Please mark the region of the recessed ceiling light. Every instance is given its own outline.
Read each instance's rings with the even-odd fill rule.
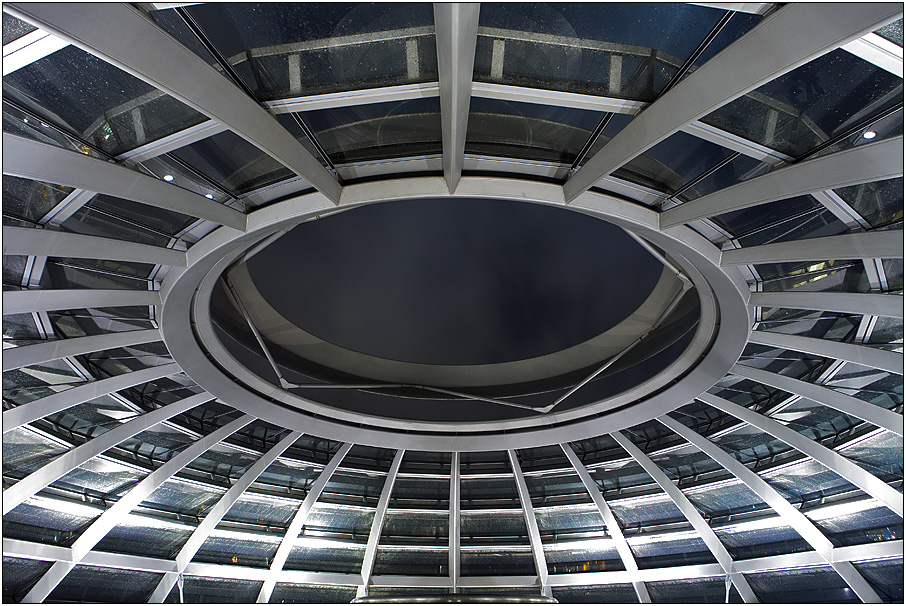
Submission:
[[[174,178],[172,175],[168,174],[167,174],[163,176],[163,178],[164,180],[169,182],[174,180]]]
[[[869,130],[863,133],[863,138],[868,139],[872,139],[876,137],[877,133],[874,131]]]
[[[209,199],[213,199],[215,197],[211,194],[205,194],[205,197]]]

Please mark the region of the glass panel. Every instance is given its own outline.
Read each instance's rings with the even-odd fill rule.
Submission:
[[[376,507],[381,493],[386,476],[380,475],[361,474],[350,471],[340,471],[333,474],[327,483],[319,499],[320,502],[343,503],[351,503]]]
[[[754,265],[757,274],[763,279],[762,285],[764,291],[786,291],[795,289],[802,291],[869,292],[870,285],[864,271],[864,266],[861,260],[832,260],[828,261],[766,264]]]
[[[682,132],[677,132],[627,163],[613,173],[613,176],[660,191],[666,194],[671,194],[716,165],[735,154],[728,149]]]
[[[345,545],[336,541],[325,541],[308,539],[309,543],[293,546],[284,568],[290,570],[302,570],[328,572],[348,573],[352,574],[361,572],[365,549],[364,545]]]
[[[9,314],[3,315],[3,336],[4,340],[10,339],[17,340],[42,340],[42,335],[38,330],[34,320],[29,312],[24,314]]]
[[[795,198],[779,201],[720,215],[712,218],[715,223],[737,238],[742,246],[753,246],[800,239],[841,234],[846,232],[849,228],[822,205],[810,196],[800,196]]]
[[[3,537],[41,543],[69,546],[89,524],[104,512],[102,507],[90,506],[74,501],[47,498],[35,495],[3,516]]]
[[[887,291],[902,291],[904,282],[903,276],[904,272],[903,259],[882,259],[882,264],[888,285]]]
[[[662,90],[723,15],[719,10],[690,5],[645,3],[549,3],[517,4],[489,3],[481,7],[474,79],[480,81],[650,101]],[[720,41],[724,45],[731,41],[728,35]]]
[[[624,529],[632,527],[639,528],[657,525],[677,523],[683,523],[687,520],[667,494],[660,493],[646,496],[609,501],[611,510]]]
[[[557,541],[565,537],[606,537],[603,518],[594,504],[590,504],[553,507],[544,507],[535,509],[535,516],[543,542]]]
[[[897,375],[869,367],[846,362],[835,376],[823,384],[836,391],[876,405],[884,408],[891,409],[903,404],[903,375]]]
[[[158,573],[91,566],[78,565],[64,577],[46,599],[50,602],[71,602],[144,603],[162,578],[164,574]]]
[[[2,268],[2,279],[4,285],[18,286],[22,286],[24,274],[27,267],[28,255],[3,255]]]
[[[610,584],[606,585],[568,586],[553,588],[553,597],[563,604],[572,603],[592,603],[596,604],[607,603],[638,603],[638,596],[631,584]]]
[[[646,582],[646,587],[653,602],[674,603],[722,603],[726,601],[726,587],[723,578],[702,578],[700,579],[682,579],[667,581]],[[731,585],[729,603],[740,603],[743,602],[734,586]]]
[[[179,551],[192,534],[194,527],[188,525],[136,515],[128,515],[125,520],[116,525],[94,548],[95,550],[168,559],[174,558]]]
[[[448,509],[450,479],[398,477],[395,482],[389,506],[398,508],[411,507],[438,509]]]
[[[184,581],[183,598],[186,603],[254,603],[262,587],[262,581],[255,581],[218,578],[208,578],[192,576],[186,576]],[[174,587],[171,596],[175,593],[179,597],[178,588]]]
[[[254,494],[246,492],[236,501],[224,517],[224,521],[270,526],[286,527],[290,522],[299,506],[298,502],[292,500]]]
[[[3,477],[20,479],[42,467],[55,457],[69,450],[66,447],[35,432],[27,426],[23,426],[4,433],[2,447],[3,457]]]
[[[49,316],[56,332],[61,335],[70,338],[88,335],[101,334],[107,332],[119,332],[157,327],[150,322],[149,307],[127,306],[126,307],[70,310],[59,312],[49,312]]]
[[[571,164],[578,154],[603,116],[600,112],[578,109],[473,97],[471,101],[466,139],[465,154],[471,154],[510,157]]]
[[[829,566],[814,566],[816,567],[787,570],[782,570],[745,574],[746,579],[760,601],[767,603],[782,602],[789,603],[840,602],[859,602],[858,598],[841,577]]]
[[[878,227],[902,221],[904,204],[903,200],[904,182],[903,177],[892,179],[867,183],[837,189],[833,191],[838,195],[864,218],[873,227]]]
[[[530,547],[522,548],[490,549],[462,549],[461,554],[461,576],[490,576],[513,575],[536,575],[534,561]]]
[[[379,546],[377,550],[373,573],[375,575],[389,574],[394,575],[449,576],[449,559],[447,547],[439,549],[409,548]]]
[[[100,194],[61,224],[65,229],[77,233],[100,236],[158,246],[166,246],[173,237],[195,221],[192,217],[164,209]]]
[[[242,194],[293,177],[294,173],[270,156],[232,132],[226,131],[171,152],[171,154],[202,174],[208,179],[217,183],[237,197]]]
[[[837,545],[857,545],[890,540],[899,540],[903,538],[903,523],[902,518],[872,498],[825,506],[806,512],[807,517],[829,537]]]
[[[881,431],[838,448],[838,452],[854,462],[867,471],[888,481],[892,481],[903,476],[903,439],[888,431]]]
[[[785,334],[798,335],[835,341],[848,341],[858,328],[862,316],[842,314],[832,312],[763,307],[762,312],[762,321],[756,324],[756,330],[765,330]]]
[[[232,200],[233,196],[221,189],[218,183],[213,183],[185,167],[175,160],[167,155],[162,155],[143,161],[139,166],[149,175],[159,179],[165,179],[173,185],[218,202],[226,203]]]
[[[773,168],[770,163],[757,160],[747,156],[740,154],[701,178],[675,195],[675,198],[684,202],[699,198],[725,188],[762,175],[768,172]],[[764,209],[766,205],[760,205],[758,209]]]
[[[8,557],[4,556],[2,560],[3,578],[3,601],[8,603],[20,602],[27,592],[47,571],[52,566],[54,562],[19,558]],[[6,17],[6,13],[2,14]]]
[[[893,559],[870,562],[853,563],[864,578],[870,582],[876,590],[880,592],[882,599],[895,603],[903,602],[904,597],[903,574],[903,557],[893,558]]]
[[[270,599],[275,603],[336,603],[349,604],[356,596],[357,588],[344,586],[285,583],[277,582]],[[369,596],[373,591],[370,587]]]
[[[866,117],[888,109],[902,100],[903,82],[901,78],[841,49],[826,54],[784,75],[733,101],[703,118],[704,122],[795,157],[802,156],[813,148],[853,125],[853,116]]]
[[[874,33],[896,44],[902,48],[904,44],[903,20],[902,18],[878,29]]]
[[[342,164],[409,156],[441,154],[441,126],[439,97],[352,106],[304,112],[299,114],[324,149],[333,164]],[[277,119],[301,141],[307,139],[290,116],[282,113]]]
[[[170,96],[98,58],[74,46],[70,45],[3,77],[4,95],[9,94],[17,102],[38,114],[65,127],[110,155],[114,156],[205,121],[206,117]]]
[[[448,544],[448,537],[449,513],[443,512],[395,510],[390,509],[386,514],[380,540],[381,544],[391,545],[404,543],[437,544]]]
[[[36,223],[72,192],[73,188],[11,176],[3,175],[2,179],[3,189],[3,214],[12,216]]]
[[[413,451],[406,450],[400,469],[400,474],[412,473],[435,474],[449,475],[451,463],[451,454],[446,452],[435,452]],[[403,477],[398,477],[397,482],[401,481]]]
[[[71,435],[76,434],[85,439],[98,436],[136,417],[139,413],[125,406],[111,396],[103,396],[72,407],[61,412],[45,418],[46,422],[51,423],[60,431]]]
[[[429,4],[347,3],[313,4],[259,3],[255,4],[196,5],[187,7],[187,11],[248,87],[262,100],[437,80],[436,44],[434,40],[433,13]],[[167,11],[156,11],[151,14],[165,28],[185,43],[196,43],[174,18],[161,19]]]
[[[515,480],[512,476],[502,478],[468,478],[462,479],[460,488],[461,494],[461,509],[499,508],[504,507],[520,507]]]
[[[544,545],[544,552],[549,574],[592,572],[612,570],[625,570],[621,559],[613,540],[591,540],[589,541],[575,541]]]
[[[763,557],[807,551],[811,551],[812,547],[803,539],[795,529],[787,525],[776,515],[768,515],[754,520],[715,526],[713,530],[735,560]]]
[[[526,528],[524,513],[520,510],[499,510],[491,512],[461,512],[461,540],[463,545],[484,545],[494,543],[518,544],[528,542],[528,532]]]
[[[716,561],[702,539],[696,532],[667,533],[655,535],[627,536],[627,540],[634,555],[640,569],[648,569],[684,565],[711,563]]]
[[[753,492],[749,489],[739,480],[734,479],[726,481],[685,489],[684,493],[697,509],[711,520],[713,525],[714,521],[737,514],[765,509],[767,505]]]
[[[155,511],[173,512],[188,516],[202,517],[223,495],[226,490],[209,487],[174,479],[165,482],[140,504],[139,508]]]
[[[2,44],[5,45],[29,33],[38,29],[38,28],[19,19],[3,11],[2,18],[2,25],[3,31]]]
[[[868,343],[882,349],[902,352],[903,348],[904,334],[904,325],[902,319],[879,317],[870,335]]]
[[[41,287],[58,289],[73,288],[88,289],[92,288],[103,289],[121,289],[148,290],[149,281],[147,279],[155,265],[101,260],[51,258],[47,259],[40,283]]]
[[[272,559],[280,544],[282,536],[278,534],[266,535],[228,531],[217,529],[206,540],[194,557],[192,561],[197,562],[236,565],[258,568],[268,568]]]
[[[573,472],[561,472],[559,473],[547,473],[543,475],[526,475],[525,480],[533,506],[538,507],[547,505],[562,504],[589,503],[591,499],[580,478]]]
[[[375,513],[373,509],[352,506],[316,504],[309,513],[302,535],[307,536],[319,536],[340,538],[351,541],[365,543],[369,534]]]
[[[824,498],[838,494],[847,493],[862,494],[855,486],[834,472],[812,460],[805,460],[765,472],[760,474],[767,482],[789,501],[795,504],[809,504],[813,505]]]

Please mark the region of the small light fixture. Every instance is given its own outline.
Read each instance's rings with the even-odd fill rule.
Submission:
[[[869,140],[874,138],[878,135],[875,131],[869,130],[863,133],[863,138],[865,139],[869,139]]]
[[[205,197],[209,199],[213,200],[214,196],[211,194],[205,194]]]
[[[175,180],[174,179],[173,175],[167,174],[163,176],[163,180],[164,180],[168,182]]]
[[[29,123],[29,122],[28,118],[23,118],[23,122],[25,123]]]

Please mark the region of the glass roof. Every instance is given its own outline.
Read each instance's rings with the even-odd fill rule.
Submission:
[[[903,44],[901,4],[518,3],[463,4],[225,3],[180,5],[4,4],[3,347],[3,599],[9,602],[350,602],[458,594],[584,602],[903,602]],[[404,354],[425,367],[469,364],[459,350],[437,350],[443,339],[494,347],[492,361],[518,362],[548,351],[521,345],[531,331],[556,331],[552,356],[587,341],[590,313],[631,334],[618,320],[639,309],[661,273],[697,283],[694,330],[659,307],[669,322],[647,317],[652,343],[621,360],[611,350],[562,370],[536,367],[531,378],[472,391],[466,387],[424,399],[415,383],[362,385],[374,368],[306,358],[306,368],[280,376],[282,324],[261,332],[239,303],[228,317],[174,292],[186,276],[208,276],[222,306],[239,296],[220,276],[232,262],[252,259],[259,288],[332,346],[394,360],[394,331],[382,309],[432,345],[434,358]],[[416,292],[424,273],[481,297],[510,283],[479,272],[489,267],[516,280],[500,250],[508,240],[534,243],[535,258],[518,252],[522,282],[564,298],[547,307],[511,289],[506,322],[463,316],[438,329],[438,310],[459,300],[447,290]],[[563,231],[549,241],[518,220],[495,220],[489,200],[535,202],[544,227]],[[379,219],[422,238],[419,276],[398,271],[399,231],[379,231]],[[189,364],[186,349],[224,332],[227,321],[242,327],[233,349]],[[433,226],[399,210],[433,199],[470,210],[463,219],[435,214]],[[231,377],[233,392],[214,389],[210,373],[232,373],[225,360],[243,350],[261,363]],[[467,238],[469,252],[438,259],[425,252],[453,230]],[[301,227],[324,241],[293,251],[285,230],[339,212],[343,215]],[[591,217],[542,218],[572,211],[611,219],[619,238],[582,227]],[[637,273],[626,252],[629,237],[640,240],[656,272]],[[733,98],[712,99],[715,74],[747,79]],[[369,216],[367,237],[331,232],[330,225]],[[692,115],[700,118],[658,133],[652,124],[658,115]],[[658,395],[698,374],[697,388],[665,404]],[[761,45],[794,27],[797,44],[760,53]],[[459,407],[489,425],[449,429]],[[538,409],[575,388],[578,396],[551,415]],[[354,284],[338,282],[344,261],[367,273]],[[500,415],[514,384],[529,404]],[[327,388],[292,391],[286,384],[311,376]],[[572,199],[566,193],[579,172],[593,183]],[[703,217],[666,227],[675,208]],[[413,422],[433,415],[445,421],[426,433]],[[752,61],[744,67],[727,61],[742,48]],[[734,285],[735,317],[719,280]],[[675,239],[696,253],[683,256],[669,246]],[[175,318],[185,317],[186,335],[174,335]],[[721,369],[707,361],[711,351],[726,358]],[[304,284],[284,277],[309,268]],[[371,422],[383,405],[385,429]]]

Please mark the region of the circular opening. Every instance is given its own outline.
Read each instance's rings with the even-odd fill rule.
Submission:
[[[362,206],[302,224],[253,248],[222,273],[211,299],[211,315],[217,336],[231,356],[260,379],[306,399],[346,411],[401,420],[452,424],[519,419],[545,421],[546,414],[580,408],[642,385],[676,361],[693,338],[700,314],[698,294],[668,266],[658,248],[644,246],[620,227],[588,215],[539,204],[494,199],[424,198]]]

